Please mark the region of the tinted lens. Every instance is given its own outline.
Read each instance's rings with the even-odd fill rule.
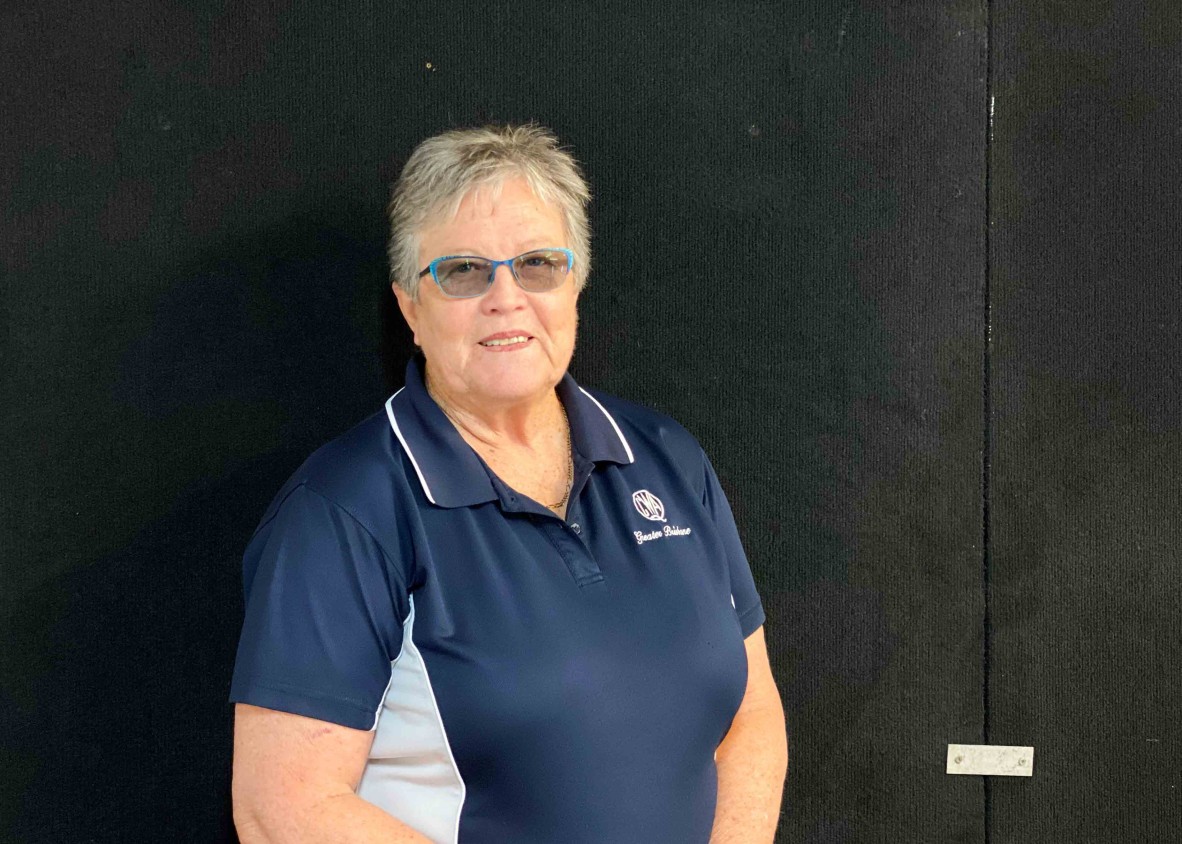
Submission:
[[[551,290],[561,285],[570,269],[570,262],[566,253],[550,250],[539,250],[516,257],[513,264],[514,272],[520,286],[527,291],[540,292]]]
[[[457,257],[438,262],[435,269],[436,276],[441,287],[446,294],[455,297],[470,297],[482,294],[488,286],[490,262],[485,259],[474,257]]]

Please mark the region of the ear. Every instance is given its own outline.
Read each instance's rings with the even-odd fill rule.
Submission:
[[[417,329],[419,319],[418,308],[418,303],[404,290],[398,284],[394,283],[392,289],[400,310],[414,337],[415,344],[420,346]]]

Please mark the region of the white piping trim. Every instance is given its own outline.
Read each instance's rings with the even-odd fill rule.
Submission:
[[[406,388],[401,388],[387,400],[385,405],[390,424],[395,434],[412,463],[427,498],[432,504],[436,504],[426,480],[419,466],[396,421],[392,407],[392,400]]]
[[[418,655],[418,659],[423,669],[423,675],[432,704],[433,709],[440,732],[444,739],[443,743],[457,780],[460,784],[461,792],[454,827],[453,844],[458,844],[459,838],[459,827],[464,803],[466,799],[466,783],[460,773],[451,748],[443,721],[432,686],[425,660],[413,640],[413,628],[408,642],[412,651]],[[414,596],[409,594],[410,612],[409,617],[414,618]]]
[[[617,434],[627,453],[630,463],[636,462],[634,456],[629,444],[615,420],[602,404],[583,388],[579,387],[580,392],[587,396],[600,410],[607,418],[610,423]]]

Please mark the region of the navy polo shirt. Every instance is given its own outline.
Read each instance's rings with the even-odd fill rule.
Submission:
[[[246,614],[233,679],[231,700],[312,717],[376,733],[358,794],[438,842],[707,842],[717,797],[714,751],[727,732],[746,688],[745,640],[765,619],[727,502],[706,456],[688,431],[661,413],[581,388],[567,374],[557,388],[571,425],[575,478],[565,520],[502,483],[461,437],[424,388],[420,360],[408,365],[406,383],[384,409],[312,455],[272,501],[244,556]]]

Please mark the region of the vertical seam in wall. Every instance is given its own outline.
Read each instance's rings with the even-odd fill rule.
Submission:
[[[986,24],[985,57],[986,69],[985,90],[987,111],[984,156],[984,207],[985,211],[984,240],[982,394],[982,459],[981,463],[982,527],[981,532],[982,554],[983,626],[982,667],[983,742],[988,745],[991,740],[991,663],[992,629],[991,572],[991,465],[993,441],[991,420],[992,416],[992,292],[991,229],[993,220],[992,195],[992,147],[994,127],[994,31],[993,0],[985,0]],[[990,777],[983,777],[984,843],[992,844],[992,797]]]

